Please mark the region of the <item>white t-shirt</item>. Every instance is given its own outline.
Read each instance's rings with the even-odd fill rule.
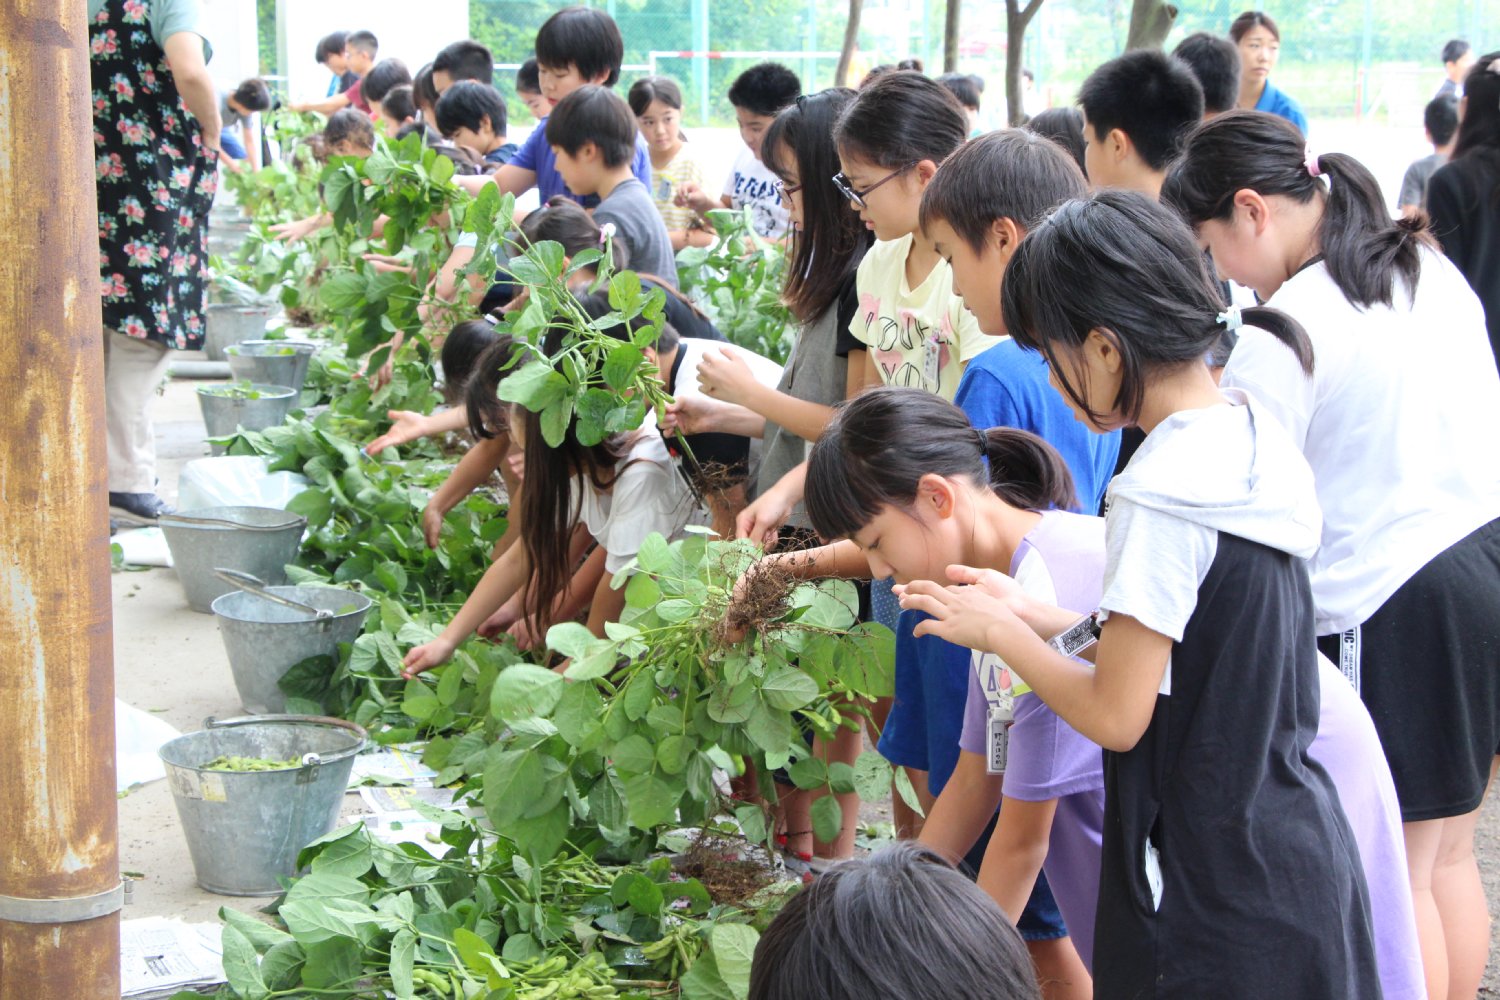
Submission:
[[[783,369],[779,364],[754,352],[723,341],[684,337],[679,340],[679,353],[681,360],[677,367],[678,373],[675,384],[670,387],[671,394],[678,400],[690,397],[706,398],[699,386],[697,374],[698,367],[709,353],[721,350],[725,353],[742,358],[747,364],[758,383],[775,389],[781,380]]]
[[[781,201],[777,176],[755,157],[748,147],[743,147],[736,159],[725,184],[723,195],[729,197],[733,208],[738,210],[750,204],[754,229],[760,236],[775,240],[785,236],[789,227],[789,218],[787,210]]]
[[[872,350],[883,384],[921,388],[953,401],[962,372],[962,365],[1003,339],[984,335],[959,296],[953,292],[951,265],[940,259],[917,288],[908,288],[905,265],[914,237],[910,234],[896,240],[875,242],[860,263],[856,277],[859,307],[849,327],[853,336]]]
[[[708,519],[674,465],[660,434],[652,427],[642,427],[621,461],[617,478],[609,492],[600,493],[583,477],[574,480],[580,518],[594,538],[607,552],[606,571],[611,574],[619,572],[637,553],[641,542],[653,532],[661,534],[670,541],[680,536],[688,524],[706,524]]]
[[[1397,280],[1393,307],[1355,308],[1339,291],[1322,262],[1306,268],[1284,283],[1267,304],[1291,315],[1305,327],[1314,348],[1314,375],[1307,379],[1290,351],[1266,332],[1245,327],[1225,370],[1222,384],[1246,389],[1286,427],[1312,467],[1325,520],[1319,549],[1310,564],[1318,634],[1339,633],[1364,622],[1403,584],[1435,556],[1500,514],[1500,467],[1492,427],[1500,408],[1500,384],[1481,306],[1462,274],[1441,254],[1425,250],[1414,303]]]

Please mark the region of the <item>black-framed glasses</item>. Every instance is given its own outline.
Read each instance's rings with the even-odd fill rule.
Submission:
[[[834,186],[842,195],[860,209],[867,207],[866,198],[871,192],[917,165],[913,163],[902,167],[876,182],[863,190],[855,190],[850,181],[842,171],[834,175],[831,179]]]

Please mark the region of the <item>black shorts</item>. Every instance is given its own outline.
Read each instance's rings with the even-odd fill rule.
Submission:
[[[1346,633],[1319,637],[1319,647],[1356,685],[1376,727],[1394,779],[1405,823],[1460,816],[1480,807],[1493,759],[1500,751],[1500,518],[1484,525],[1431,560],[1392,595],[1365,623]]]

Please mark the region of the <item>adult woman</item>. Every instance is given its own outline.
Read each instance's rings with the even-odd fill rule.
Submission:
[[[1292,121],[1305,136],[1308,129],[1306,116],[1297,102],[1269,82],[1269,76],[1279,59],[1280,33],[1275,21],[1269,15],[1256,11],[1246,11],[1237,17],[1231,25],[1228,35],[1238,48],[1242,67],[1238,108],[1265,111]]]
[[[216,191],[221,121],[217,96],[205,64],[212,51],[198,29],[197,3],[142,3],[131,0],[90,0],[90,43],[103,308],[110,508],[114,517],[148,523],[169,509],[155,493],[155,447],[148,406],[164,374],[170,349],[195,350],[203,344],[207,254],[207,214]]]

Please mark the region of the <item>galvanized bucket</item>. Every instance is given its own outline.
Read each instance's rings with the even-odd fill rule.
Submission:
[[[373,599],[357,592],[322,586],[280,586],[266,588],[269,592],[334,614],[330,617],[314,618],[305,613],[247,592],[226,593],[211,602],[244,710],[258,714],[286,711],[286,697],[277,683],[289,669],[312,656],[330,656],[330,673],[337,658],[339,643],[352,643],[358,635]]]
[[[242,386],[235,383],[214,383],[198,386],[196,390],[208,438],[222,437],[234,434],[237,428],[253,431],[281,425],[297,399],[298,391],[285,385],[257,383]],[[226,449],[224,445],[210,443],[212,455],[223,455]],[[247,388],[256,398],[243,398],[237,393]]]
[[[225,350],[228,346],[250,340],[264,339],[268,322],[274,313],[271,306],[247,306],[234,303],[214,303],[207,306],[206,315],[205,350],[209,360],[220,361],[226,360]]]
[[[324,717],[272,715],[205,722],[205,729],[173,739],[159,749],[190,851],[198,885],[211,892],[240,896],[273,895],[283,891],[279,880],[296,874],[296,858],[302,847],[335,829],[355,757],[367,744],[366,732],[348,721]],[[205,770],[204,765],[222,756],[301,761],[299,766],[270,771],[236,772]]]
[[[192,610],[209,613],[214,599],[237,588],[215,576],[215,568],[225,567],[254,575],[269,584],[285,584],[285,566],[295,559],[307,519],[280,509],[242,506],[203,508],[161,516],[158,522],[167,540],[177,574]]]
[[[306,380],[312,356],[318,348],[316,344],[300,341],[278,340],[252,340],[228,346],[225,351],[233,378],[240,380],[289,387],[295,392],[300,392]]]

